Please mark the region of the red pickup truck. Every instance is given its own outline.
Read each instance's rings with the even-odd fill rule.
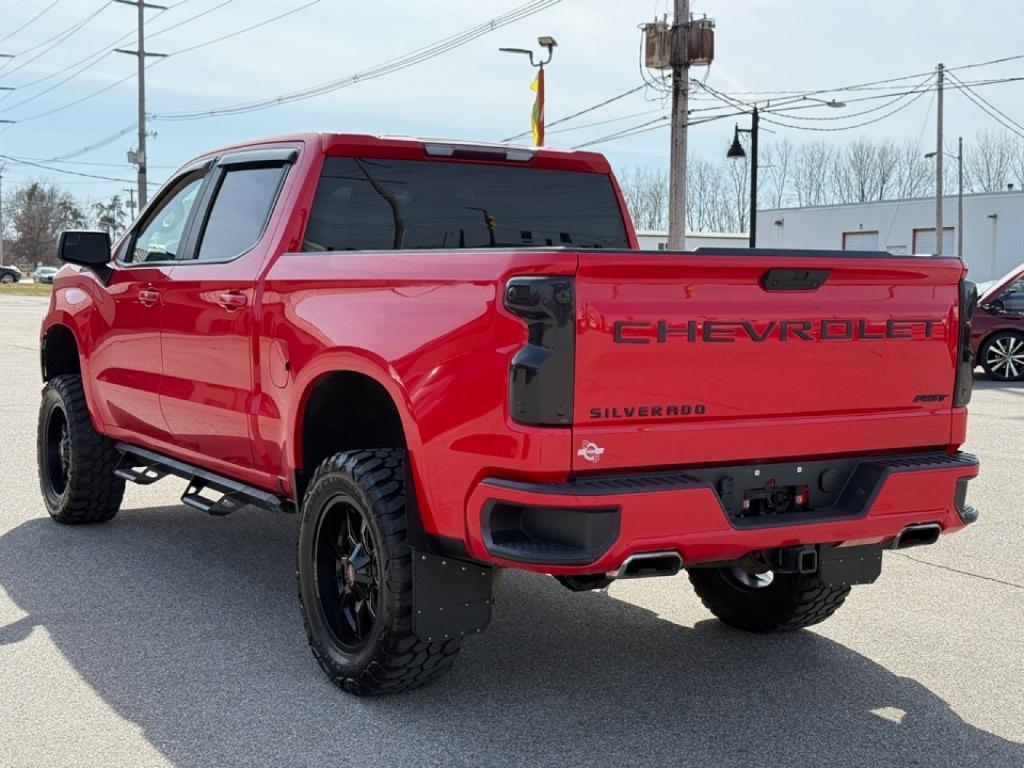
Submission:
[[[805,627],[831,616],[854,586],[877,579],[884,549],[929,544],[977,518],[964,498],[978,461],[962,452],[972,380],[969,321],[977,298],[959,259],[867,253],[765,250],[642,252],[606,159],[592,153],[353,135],[306,134],[252,142],[206,153],[176,172],[113,249],[105,233],[65,232],[58,247],[63,262],[41,332],[43,391],[38,437],[39,474],[46,507],[58,523],[106,522],[118,512],[126,481],[147,484],[171,474],[187,480],[183,503],[218,516],[250,504],[298,514],[298,588],[310,644],[329,678],[353,694],[403,690],[432,679],[448,668],[464,637],[488,625],[499,568],[550,573],[571,590],[601,589],[615,579],[670,575],[683,568],[708,609],[729,625],[754,632]]]

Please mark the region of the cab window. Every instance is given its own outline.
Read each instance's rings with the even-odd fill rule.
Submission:
[[[146,218],[137,235],[127,260],[132,263],[163,261],[176,259],[185,234],[185,227],[199,194],[203,179],[203,171],[198,171],[181,178],[156,208]]]

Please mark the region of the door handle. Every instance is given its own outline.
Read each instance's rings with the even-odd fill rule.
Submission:
[[[226,291],[217,295],[216,299],[218,304],[228,310],[234,310],[246,306],[247,302],[247,296],[243,293],[236,291]]]
[[[152,306],[158,302],[160,298],[160,292],[152,289],[141,289],[138,293],[138,298],[141,303],[146,306]]]
[[[831,269],[795,269],[775,268],[767,270],[763,275],[760,282],[765,291],[815,291],[826,282],[830,274]]]

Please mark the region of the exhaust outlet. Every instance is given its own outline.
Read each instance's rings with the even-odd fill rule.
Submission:
[[[941,528],[938,523],[927,523],[906,526],[893,541],[892,549],[903,549],[912,547],[929,545],[935,543],[939,536]]]
[[[606,573],[609,578],[620,579],[643,578],[676,575],[682,566],[682,559],[678,552],[672,551],[660,551],[656,552],[638,553],[626,558],[617,571],[613,571]]]

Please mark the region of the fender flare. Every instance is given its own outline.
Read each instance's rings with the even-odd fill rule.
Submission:
[[[289,467],[295,470],[308,468],[302,467],[301,452],[303,419],[311,392],[316,384],[323,376],[335,373],[354,373],[364,375],[378,383],[390,397],[400,418],[408,450],[413,451],[422,445],[419,429],[413,415],[413,407],[405,387],[394,368],[383,358],[366,350],[355,348],[332,348],[323,351],[307,362],[296,374],[294,382],[295,391],[302,393],[294,399],[289,416],[291,427],[289,444],[285,449],[285,456]]]

